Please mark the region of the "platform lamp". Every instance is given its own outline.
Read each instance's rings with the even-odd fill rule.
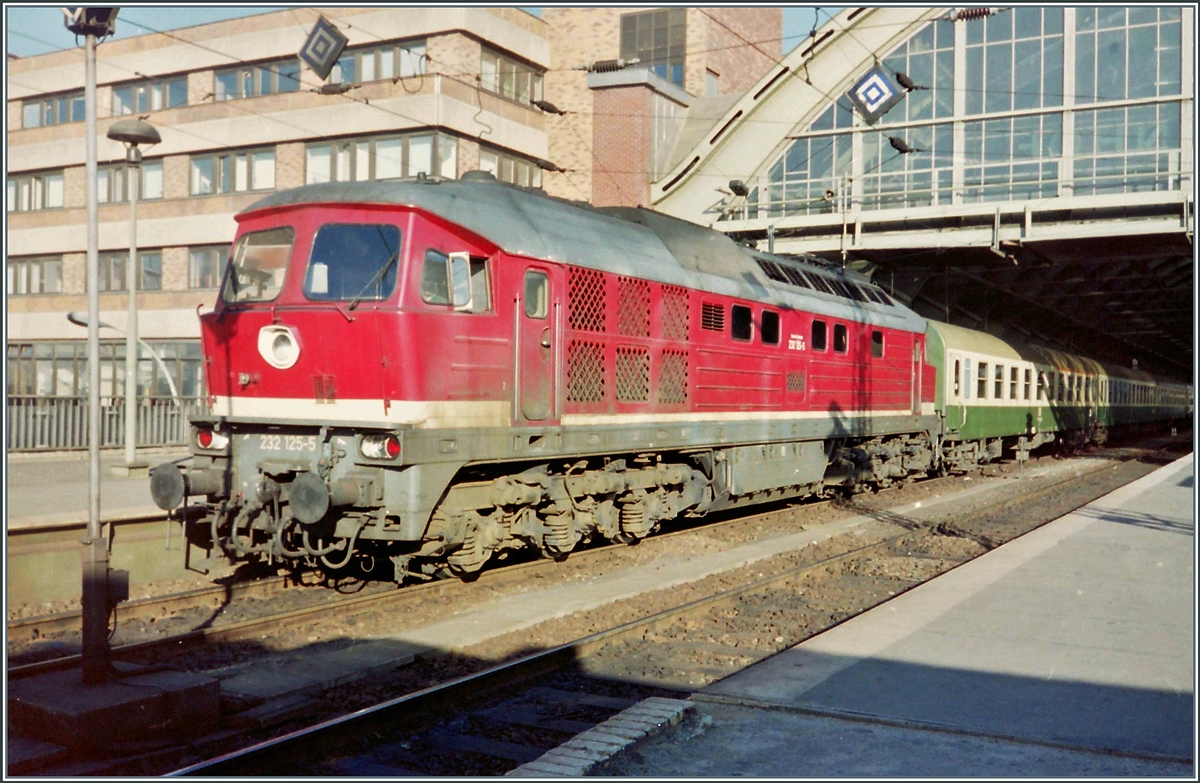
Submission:
[[[99,290],[97,162],[96,38],[103,38],[114,33],[118,8],[63,7],[64,25],[71,33],[85,38],[85,116],[86,208],[88,331],[88,387],[89,509],[87,537],[83,540],[82,565],[81,669],[83,684],[98,684],[107,681],[110,675],[110,653],[108,639],[109,593],[108,548],[101,529],[100,510]]]
[[[142,152],[138,145],[152,146],[161,142],[160,134],[152,125],[141,119],[129,119],[115,122],[106,133],[109,139],[124,144],[126,148],[127,181],[130,209],[130,254],[126,269],[128,308],[126,336],[125,399],[125,464],[113,468],[113,474],[124,476],[148,475],[148,463],[136,461],[137,414],[137,383],[138,329],[136,301],[138,271],[140,267],[137,256],[137,202],[139,193]]]

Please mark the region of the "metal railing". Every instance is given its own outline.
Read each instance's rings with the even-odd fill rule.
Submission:
[[[88,397],[49,397],[9,395],[7,399],[8,450],[12,452],[84,449],[88,448]],[[140,400],[137,409],[137,447],[185,446],[192,414],[208,412],[205,398],[191,397],[178,399],[151,397]],[[100,448],[116,448],[124,446],[125,401],[123,397],[102,397],[100,413]]]

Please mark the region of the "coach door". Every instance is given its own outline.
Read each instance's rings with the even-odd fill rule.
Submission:
[[[542,267],[528,267],[525,272],[517,309],[517,402],[520,416],[516,421],[543,422],[554,417],[555,383],[555,359],[557,352],[556,308],[553,303],[550,270]]]

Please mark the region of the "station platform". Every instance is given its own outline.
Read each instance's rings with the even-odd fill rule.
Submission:
[[[694,696],[697,717],[611,761],[604,773],[634,776],[872,777],[1138,775],[1195,778],[1194,456],[1189,455],[1074,512],[845,623],[709,687]]]
[[[5,482],[6,525],[9,530],[87,523],[90,491],[88,453],[60,453],[44,455],[8,455]],[[113,475],[112,468],[125,464],[123,453],[101,454],[100,485],[101,519],[105,521],[160,514],[150,495],[150,481],[148,477],[119,477]],[[138,455],[152,467],[187,455],[187,449],[179,449]]]

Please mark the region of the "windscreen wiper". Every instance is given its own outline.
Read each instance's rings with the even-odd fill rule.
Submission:
[[[399,250],[391,255],[387,261],[376,273],[366,285],[351,301],[347,309],[352,312],[368,290],[379,284],[384,276],[394,263],[398,260]]]

